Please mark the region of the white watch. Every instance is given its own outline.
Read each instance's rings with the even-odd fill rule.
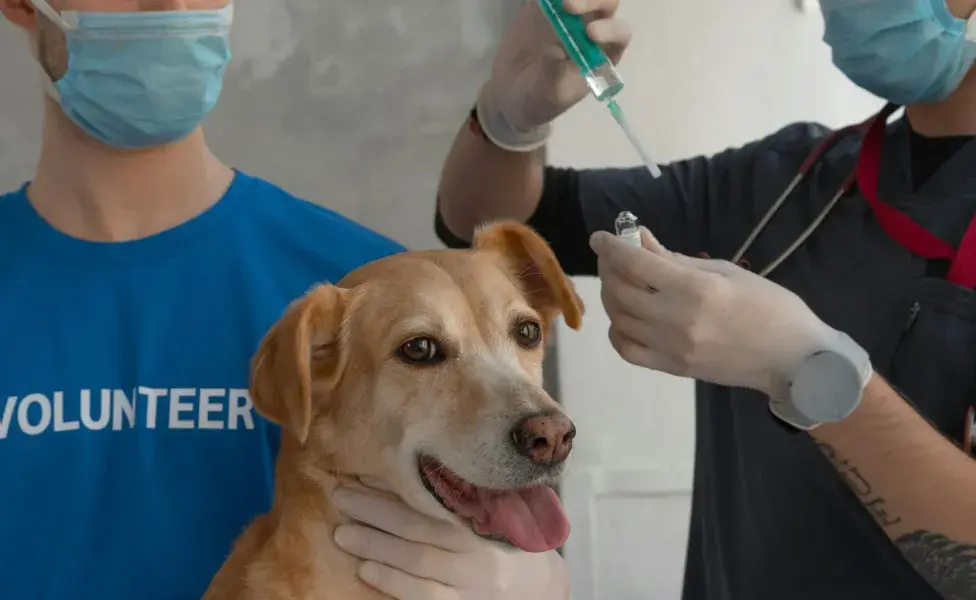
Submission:
[[[840,333],[830,346],[809,355],[797,365],[789,375],[787,392],[784,397],[770,399],[769,410],[780,420],[797,429],[808,431],[823,423],[837,422],[846,418],[857,409],[860,404],[864,389],[873,374],[873,370],[868,353],[846,334]]]

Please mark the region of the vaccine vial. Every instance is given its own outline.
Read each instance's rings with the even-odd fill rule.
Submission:
[[[622,211],[615,220],[615,227],[616,235],[631,245],[639,248],[642,247],[641,237],[637,217],[628,211]]]

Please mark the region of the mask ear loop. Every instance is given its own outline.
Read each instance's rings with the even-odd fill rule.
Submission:
[[[76,29],[76,24],[67,19],[61,14],[56,11],[46,0],[30,0],[35,9],[51,21],[63,31],[70,31]]]
[[[67,19],[64,15],[58,13],[46,0],[29,0],[35,9],[54,24],[63,32],[68,32],[77,29],[76,19],[69,18],[77,13],[71,13]],[[42,79],[41,84],[47,94],[56,101],[60,102],[60,95],[50,77],[42,67],[41,71]],[[37,51],[32,43],[31,52],[35,55],[35,59],[39,59]]]

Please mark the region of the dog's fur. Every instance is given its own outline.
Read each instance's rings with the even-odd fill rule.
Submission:
[[[542,388],[542,364],[546,334],[560,313],[571,328],[579,328],[584,306],[545,242],[526,226],[505,222],[479,230],[472,250],[408,252],[373,262],[349,274],[336,286],[320,285],[293,303],[264,338],[252,363],[251,394],[257,411],[283,427],[283,439],[277,463],[274,505],[244,532],[205,595],[203,600],[366,600],[387,598],[357,580],[358,561],[342,553],[333,543],[333,531],[343,520],[331,506],[330,495],[338,485],[358,486],[358,476],[382,479],[411,507],[433,517],[469,527],[442,506],[420,482],[416,453],[429,453],[466,480],[489,488],[512,488],[534,483],[554,483],[558,470],[540,479],[531,462],[512,452],[510,429],[521,416],[560,409]],[[410,365],[397,356],[404,342],[420,337],[438,340],[446,358],[438,365]],[[544,341],[533,347],[520,346],[513,330],[526,320],[540,324]]]

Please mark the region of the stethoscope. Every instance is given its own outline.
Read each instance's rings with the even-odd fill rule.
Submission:
[[[899,107],[888,104],[882,111],[863,122],[841,128],[827,137],[810,152],[795,176],[758,223],[732,258],[732,262],[748,268],[748,263],[743,257],[784,203],[807,177],[820,160],[843,139],[854,133],[866,134],[877,121],[884,122]],[[852,190],[858,179],[858,169],[856,168],[849,173],[831,199],[804,231],[776,258],[761,270],[757,272],[760,276],[766,277],[796,251],[818,228],[840,200]],[[861,162],[864,151],[863,146],[858,161]]]
[[[762,218],[733,257],[732,262],[748,268],[748,263],[742,258],[779,209],[800,183],[804,181],[817,163],[841,139],[852,133],[864,133],[856,165],[844,180],[834,196],[796,240],[758,274],[765,277],[792,255],[821,224],[838,202],[856,185],[878,223],[888,236],[904,248],[925,259],[941,259],[950,261],[950,267],[945,279],[969,290],[976,288],[976,216],[971,220],[958,249],[927,230],[910,217],[879,198],[879,181],[887,120],[900,106],[888,104],[867,121],[845,127],[831,134],[810,153],[791,182]]]

